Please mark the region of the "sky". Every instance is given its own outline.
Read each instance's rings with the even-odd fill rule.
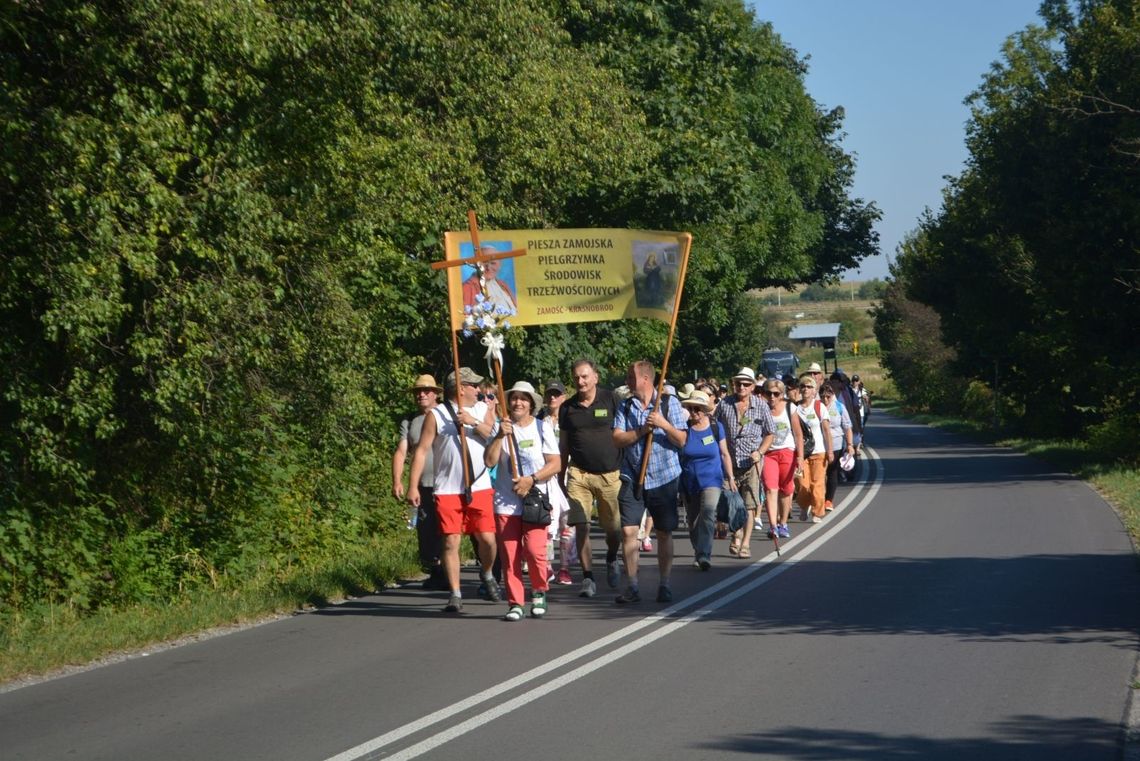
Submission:
[[[785,43],[807,61],[806,91],[825,109],[843,105],[845,112],[843,148],[857,158],[853,196],[876,202],[883,215],[878,227],[881,253],[844,275],[844,279],[886,278],[897,247],[926,208],[940,209],[945,176],[960,174],[967,156],[964,140],[969,111],[963,100],[979,86],[991,63],[999,59],[1005,38],[1040,20],[1036,13],[1041,0],[750,0],[758,21],[769,21]]]

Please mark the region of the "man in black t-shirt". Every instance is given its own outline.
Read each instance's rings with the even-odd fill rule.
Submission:
[[[596,500],[599,522],[606,538],[607,584],[615,589],[621,578],[617,559],[621,543],[620,511],[618,506],[620,450],[614,445],[612,433],[617,402],[610,390],[598,387],[598,373],[594,363],[587,359],[578,359],[571,368],[578,392],[565,402],[559,411],[560,445],[563,467],[561,479],[570,504],[568,524],[576,527],[576,541],[584,578],[579,596],[594,597],[597,591],[591,568],[589,522]]]

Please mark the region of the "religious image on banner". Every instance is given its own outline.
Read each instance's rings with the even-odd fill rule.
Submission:
[[[488,300],[495,306],[502,306],[512,314],[517,313],[517,291],[513,261],[510,258],[484,262],[484,273]],[[477,301],[477,295],[482,292],[478,268],[473,265],[463,265],[461,269],[463,306],[473,307]],[[510,251],[512,247],[510,241],[490,241],[481,243],[481,250],[485,254]],[[460,245],[460,258],[470,258],[475,254],[472,243],[464,243]]]
[[[635,300],[637,308],[672,311],[679,271],[680,255],[678,243],[638,240],[632,242],[632,259]]]

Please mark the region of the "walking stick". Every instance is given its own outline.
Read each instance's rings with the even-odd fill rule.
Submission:
[[[463,496],[466,503],[470,504],[472,500],[472,474],[469,465],[470,459],[464,427],[459,419],[459,414],[463,411],[459,399],[459,387],[461,383],[457,331],[451,330],[455,386],[457,406],[455,420],[460,443],[464,488]]]

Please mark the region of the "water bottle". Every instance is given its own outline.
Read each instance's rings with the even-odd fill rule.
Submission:
[[[407,522],[407,530],[413,530],[417,527],[418,521],[418,508],[413,508],[413,509]]]

